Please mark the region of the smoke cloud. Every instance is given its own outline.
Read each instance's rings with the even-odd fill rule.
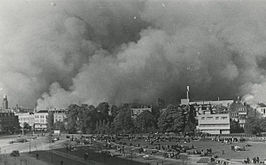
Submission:
[[[152,103],[159,97],[173,103],[185,96],[185,86],[190,85],[191,99],[214,99],[218,98],[229,99],[239,95],[252,102],[266,102],[266,96],[266,71],[266,22],[264,18],[266,14],[266,3],[262,1],[203,1],[141,0],[114,1],[100,0],[77,0],[73,1],[65,0],[44,1],[38,0],[10,1],[0,1],[0,70],[1,76],[0,85],[3,89],[0,94],[7,93],[12,104],[18,104],[26,106],[34,106],[37,101],[37,109],[45,109],[50,107],[63,108],[72,103],[81,103],[96,104],[102,101],[107,101],[113,104],[135,101],[147,103]]]

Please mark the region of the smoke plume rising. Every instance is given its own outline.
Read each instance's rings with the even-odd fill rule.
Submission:
[[[160,97],[172,103],[185,96],[185,87],[189,84],[192,99],[201,99],[232,98],[238,95],[246,95],[247,100],[251,102],[266,102],[266,96],[266,71],[266,22],[264,18],[266,14],[266,2],[260,1],[206,1],[140,0],[113,1],[101,0],[56,0],[52,1],[32,0],[12,0],[8,1],[0,1],[0,70],[1,76],[0,85],[3,89],[0,94],[7,93],[12,104],[18,104],[26,106],[34,106],[37,100],[39,110],[50,107],[63,108],[72,103],[81,103],[96,104],[102,101],[107,101],[113,104],[134,101],[149,103],[153,102]]]

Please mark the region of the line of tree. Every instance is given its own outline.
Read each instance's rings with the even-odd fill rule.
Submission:
[[[48,124],[49,130],[55,129],[59,129],[64,130],[70,133],[103,133],[107,134],[112,133],[131,133],[166,132],[185,133],[194,131],[197,123],[195,118],[196,114],[195,110],[193,106],[181,106],[169,105],[165,108],[162,106],[153,106],[151,112],[147,110],[138,115],[137,117],[133,118],[130,104],[125,104],[118,106],[114,105],[110,106],[107,102],[102,102],[97,106],[82,104],[84,105],[79,105],[73,104],[68,107],[67,112],[67,117],[64,122],[54,123],[52,117],[48,116]]]
[[[195,131],[197,123],[196,116],[196,112],[194,106],[188,105],[180,106],[171,104],[166,107],[164,101],[159,99],[157,105],[152,106],[152,112],[148,111],[144,111],[135,118],[131,117],[131,108],[135,104],[125,104],[118,106],[114,105],[110,106],[107,102],[103,102],[96,106],[84,104],[80,105],[72,104],[67,109],[67,117],[65,121],[53,123],[53,114],[48,114],[48,131],[57,129],[71,133],[102,133],[106,134],[113,133],[133,133],[162,132],[187,133],[191,133]],[[263,132],[266,132],[266,118],[264,118],[254,109],[248,105],[244,105],[247,109],[248,114],[245,120],[246,120],[244,128],[240,126],[239,121],[234,120],[230,120],[230,133],[242,133],[259,135]],[[30,129],[25,125],[25,132]]]
[[[244,129],[244,131],[246,134],[261,135],[262,132],[266,132],[266,118],[262,117],[262,115],[248,105],[246,105],[248,112],[248,113]]]

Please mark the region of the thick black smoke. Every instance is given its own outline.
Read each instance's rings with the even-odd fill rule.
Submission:
[[[0,62],[0,66],[2,94],[7,93],[13,104],[17,103],[32,107],[38,98],[38,109],[50,107],[62,108],[72,103],[81,103],[96,104],[102,101],[107,101],[117,104],[123,102],[137,101],[151,103],[159,97],[165,99],[169,102],[177,102],[180,98],[185,96],[185,86],[190,85],[192,98],[199,99],[231,98],[240,95],[246,95],[245,99],[252,102],[264,102],[266,94],[265,90],[266,48],[266,22],[264,18],[266,14],[266,2],[258,1],[225,1],[199,1],[145,0],[141,1],[129,0],[125,1],[89,0],[62,0],[54,1],[30,0],[12,1],[0,2]]]

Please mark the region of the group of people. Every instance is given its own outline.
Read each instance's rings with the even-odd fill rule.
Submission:
[[[251,160],[248,156],[246,160],[244,160],[244,163],[249,164],[251,163],[256,164],[260,164],[261,163],[266,164],[266,160],[263,161],[265,162],[261,162],[259,157],[253,157]]]

